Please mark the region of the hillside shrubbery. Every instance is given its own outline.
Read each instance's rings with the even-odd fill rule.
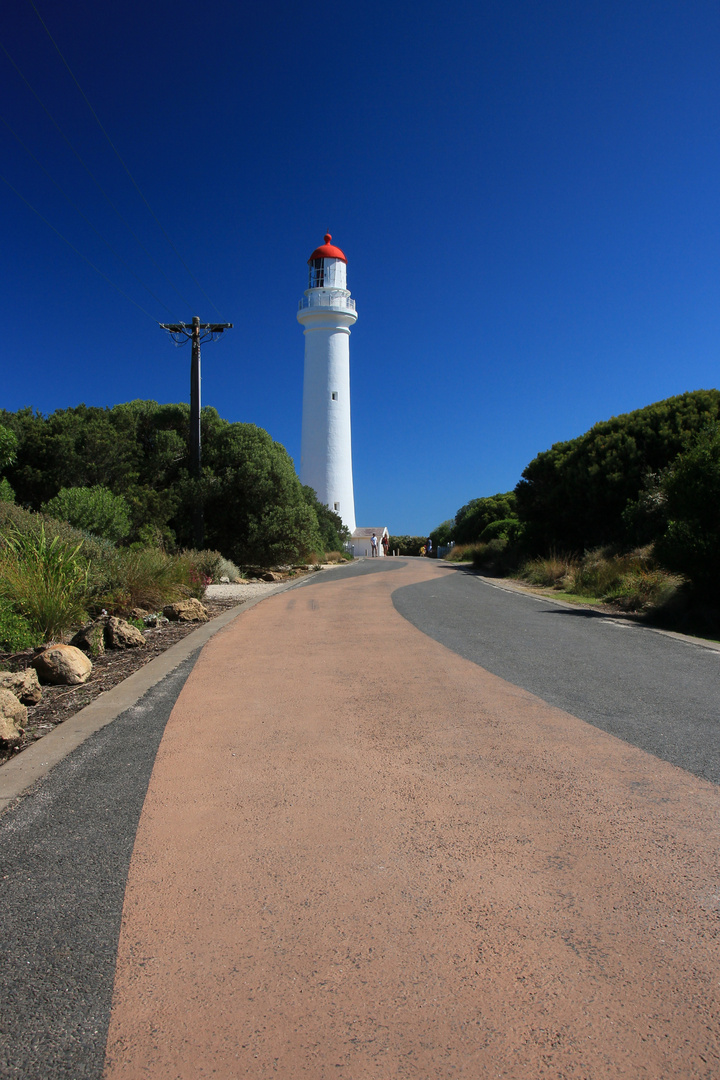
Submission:
[[[525,469],[514,493],[472,500],[458,511],[451,529],[448,522],[437,528],[457,543],[449,558],[470,558],[479,569],[526,574],[528,580],[552,586],[560,580],[565,591],[611,601],[634,611],[665,604],[687,578],[698,596],[720,603],[720,390],[707,390],[683,394],[598,424],[579,438],[556,445],[538,455]]]
[[[156,610],[166,604],[186,596],[202,597],[209,575],[228,566],[220,553],[212,551],[184,551],[168,554],[157,548],[133,549],[117,547],[110,542],[85,535],[66,523],[7,504],[0,504],[0,651],[10,651],[39,645],[49,640],[61,640],[65,632],[105,608],[110,614],[126,614],[134,607]]]
[[[172,552],[193,544],[193,522],[198,501],[204,506],[206,544],[240,565],[304,561],[314,554],[341,549],[345,533],[339,517],[319,504],[312,490],[301,485],[287,451],[256,425],[224,421],[212,407],[202,410],[203,480],[191,477],[188,444],[189,408],[186,404],[160,405],[151,401],[135,401],[107,409],[81,406],[44,416],[27,408],[15,413],[0,411],[0,471],[9,494],[22,506],[37,511],[42,508],[73,523],[86,532],[129,543],[154,544]]]
[[[598,424],[577,439],[558,444],[539,454],[525,469],[515,490],[518,516],[524,525],[528,542],[539,554],[553,548],[580,552],[611,543],[633,545],[638,539],[626,510],[641,498],[649,477],[662,473],[683,453],[691,449],[708,423],[716,423],[720,415],[720,391],[708,390],[683,394]]]

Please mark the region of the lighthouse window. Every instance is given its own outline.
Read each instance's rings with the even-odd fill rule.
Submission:
[[[324,260],[320,258],[310,260],[309,285],[310,288],[316,288],[323,287],[324,281]]]
[[[339,392],[336,391],[332,392],[332,400],[336,401],[337,399],[338,401],[338,393]]]
[[[334,505],[334,511],[337,512],[340,510],[340,504],[339,502],[335,502]]]

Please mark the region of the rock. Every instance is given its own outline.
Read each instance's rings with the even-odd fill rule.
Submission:
[[[145,608],[135,607],[129,613],[130,618],[142,620],[149,614],[151,613],[150,609]]]
[[[125,620],[117,617],[109,617],[105,629],[105,643],[108,648],[117,649],[140,647],[146,645],[146,640],[142,632]]]
[[[27,709],[10,690],[0,687],[0,742],[14,744],[20,741],[27,718]]]
[[[0,688],[7,689],[25,705],[35,705],[42,699],[42,692],[35,669],[29,668],[24,670],[15,672],[0,672]]]
[[[70,641],[70,645],[79,649],[91,656],[96,657],[103,655],[105,651],[105,632],[107,617],[102,617],[80,629]]]
[[[275,573],[271,571],[264,571],[260,576],[262,581],[269,582],[279,582],[283,580],[281,575]]]
[[[178,601],[163,608],[163,613],[170,621],[196,621],[203,622],[208,621],[208,614],[205,608],[197,598],[188,598],[190,599]]]
[[[32,662],[41,682],[70,685],[77,685],[86,682],[92,670],[92,662],[80,649],[71,645],[58,644],[49,646],[39,654]]]
[[[230,578],[225,575],[220,577],[220,583],[225,584],[229,584],[230,582]]]

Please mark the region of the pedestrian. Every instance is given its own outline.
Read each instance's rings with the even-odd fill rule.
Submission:
[[[426,542],[425,548],[425,552],[428,558],[432,556],[432,541],[429,537]]]
[[[377,557],[379,553],[378,552],[378,543],[376,534],[373,532],[371,539],[371,557]]]
[[[388,555],[389,543],[389,538],[386,532],[383,536],[381,541],[384,553],[384,557]]]

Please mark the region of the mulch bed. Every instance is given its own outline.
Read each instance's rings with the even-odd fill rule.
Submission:
[[[10,751],[0,747],[0,765],[74,715],[103,693],[112,688],[196,629],[202,624],[175,622],[145,631],[146,647],[108,651],[93,661],[93,670],[87,683],[77,686],[61,686],[43,685],[42,701],[37,706],[28,706],[28,717],[22,742]],[[0,654],[0,668],[22,669],[29,667],[35,653],[31,650],[18,654]],[[238,605],[238,600],[213,600],[203,599],[203,603],[211,619]]]

